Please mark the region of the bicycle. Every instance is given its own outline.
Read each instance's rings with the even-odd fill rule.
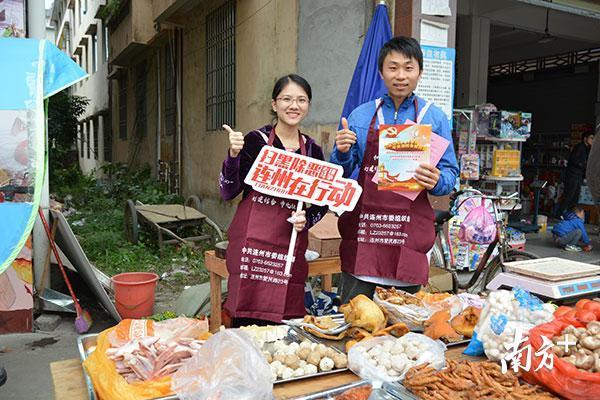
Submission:
[[[479,286],[481,276],[483,280],[483,290],[496,275],[503,271],[505,262],[519,261],[540,258],[534,254],[513,249],[508,242],[506,230],[507,226],[500,214],[499,205],[502,201],[514,200],[518,193],[507,196],[488,196],[475,189],[466,189],[458,192],[453,196],[453,202],[458,200],[464,193],[474,193],[476,197],[486,200],[491,200],[493,207],[493,215],[496,225],[496,236],[479,261],[472,277],[465,283],[459,283],[457,269],[451,263],[449,252],[449,244],[443,232],[443,225],[453,217],[452,212],[435,210],[435,224],[436,240],[432,252],[430,265],[439,267],[451,273],[453,284],[453,292],[457,294],[459,290],[468,290]],[[497,255],[490,259],[496,248],[499,250]],[[461,201],[456,208],[457,209],[470,197]]]

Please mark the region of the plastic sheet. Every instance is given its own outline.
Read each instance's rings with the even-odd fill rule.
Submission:
[[[382,371],[380,367],[375,366],[369,362],[366,354],[369,350],[378,345],[382,345],[386,342],[394,342],[399,339],[387,335],[364,340],[353,346],[348,353],[348,364],[350,369],[362,378],[373,383],[373,387],[378,388],[385,382],[390,382],[403,380],[408,368],[403,371],[400,376],[391,376]],[[445,365],[445,353],[446,347],[442,342],[434,340],[424,335],[415,333],[408,333],[400,339],[413,343],[418,342],[426,345],[427,350],[420,353],[414,365],[418,365],[424,363],[429,363],[438,370],[442,369]]]
[[[209,339],[198,353],[187,361],[172,377],[171,387],[181,400],[272,400],[273,384],[271,380],[271,369],[257,345],[249,335],[237,329],[229,329],[220,332]]]

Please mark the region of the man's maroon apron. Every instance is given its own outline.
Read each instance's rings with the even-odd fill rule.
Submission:
[[[342,239],[340,246],[340,253],[343,271],[354,275],[387,278],[422,285],[427,284],[429,271],[429,262],[426,254],[432,248],[435,239],[434,222],[434,213],[427,197],[427,191],[423,190],[414,201],[389,191],[378,191],[377,184],[372,181],[378,165],[379,130],[375,128],[376,117],[380,114],[379,123],[383,123],[380,108],[383,102],[379,101],[370,124],[365,152],[357,180],[363,189],[362,195],[353,212],[344,212],[339,219],[338,226]],[[415,97],[415,120],[419,124],[426,109],[418,115],[418,104]]]
[[[234,318],[253,318],[279,322],[283,319],[303,316],[305,312],[304,303],[304,287],[308,272],[308,264],[304,258],[308,243],[308,234],[307,230],[298,233],[291,276],[284,276],[285,260],[293,227],[287,220],[296,208],[297,201],[264,195],[253,190],[239,203],[235,216],[228,231],[229,240],[226,265],[229,273],[228,284],[228,297],[224,306]],[[300,135],[299,139],[301,154],[306,155],[306,143]],[[272,146],[275,137],[275,129],[272,129],[267,145]]]

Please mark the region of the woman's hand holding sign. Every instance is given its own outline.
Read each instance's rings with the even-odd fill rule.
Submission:
[[[415,171],[415,180],[420,184],[427,190],[432,190],[436,185],[439,180],[440,174],[440,170],[433,166],[429,164],[420,164],[418,168]]]
[[[302,231],[306,225],[306,215],[305,210],[301,210],[296,212],[292,212],[292,216],[287,220],[294,225],[294,229],[298,232]]]
[[[228,132],[230,145],[229,153],[231,157],[235,158],[238,156],[244,145],[244,138],[243,133],[234,131],[230,126],[224,124],[222,127]]]
[[[342,124],[342,129],[336,132],[336,144],[337,150],[341,152],[341,153],[345,153],[349,151],[352,145],[356,143],[356,134],[349,129],[348,122],[346,118],[342,118],[341,122]]]

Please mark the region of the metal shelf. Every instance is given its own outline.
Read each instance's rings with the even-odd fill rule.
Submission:
[[[478,135],[476,140],[495,142],[526,142],[528,138],[500,138],[488,136]]]
[[[500,177],[489,175],[485,176],[483,176],[483,180],[499,181],[508,182],[513,181],[517,182],[519,181],[523,181],[524,177],[522,175],[517,177]]]

